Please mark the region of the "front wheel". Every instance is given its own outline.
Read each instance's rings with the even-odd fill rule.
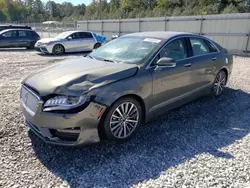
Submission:
[[[65,51],[63,46],[59,44],[58,44],[54,46],[52,51],[54,55],[60,55],[64,54]]]
[[[225,71],[223,70],[221,70],[217,75],[214,82],[213,89],[213,95],[216,97],[220,96],[224,90],[224,88],[227,82],[227,76]]]
[[[135,132],[142,122],[142,108],[139,102],[133,98],[129,97],[127,97],[119,100],[112,105],[108,111],[104,119],[102,126],[104,132],[108,140],[118,140],[116,141],[129,139]]]

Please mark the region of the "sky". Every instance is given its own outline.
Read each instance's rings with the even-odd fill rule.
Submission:
[[[61,3],[67,1],[65,2],[70,2],[75,5],[81,4],[84,3],[85,5],[89,5],[92,0],[52,0],[57,3]],[[48,0],[44,0],[44,2],[48,2]]]

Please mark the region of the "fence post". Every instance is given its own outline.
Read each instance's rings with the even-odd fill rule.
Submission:
[[[167,31],[167,21],[168,21],[166,16],[164,21],[165,23],[164,29],[165,27],[165,31]]]
[[[76,31],[77,27],[77,21],[75,21],[74,24],[74,28]]]
[[[86,20],[87,27],[86,25],[87,31],[89,30],[88,27],[88,20]]]
[[[104,32],[103,29],[103,20],[101,20],[101,30],[102,36]]]
[[[203,21],[203,15],[202,13],[201,19],[200,28],[199,35],[203,34],[202,33]]]
[[[245,53],[248,53],[250,50],[250,48],[248,52],[248,47],[250,40],[250,30],[249,28],[249,33],[247,35],[247,39],[246,44]]]
[[[121,19],[119,17],[118,24],[118,36],[120,36],[121,30]]]
[[[139,28],[138,29],[140,33],[141,30],[141,22],[140,24],[141,21],[139,16],[138,22],[138,26]]]

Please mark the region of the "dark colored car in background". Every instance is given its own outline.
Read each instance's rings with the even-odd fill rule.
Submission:
[[[31,27],[23,25],[0,25],[0,31],[8,29],[31,29]]]
[[[97,49],[84,58],[63,61],[45,68],[29,76],[22,82],[21,95],[21,108],[27,123],[33,132],[48,143],[67,145],[76,145],[96,142],[101,139],[114,140],[125,140],[133,135],[139,126],[153,117],[204,95],[211,94],[217,97],[221,95],[232,71],[233,63],[232,55],[215,42],[205,37],[188,33],[170,32],[143,32],[123,36],[111,41]]]
[[[28,49],[33,49],[37,41],[40,40],[40,36],[34,31],[30,29],[8,29],[6,30],[0,31],[0,48],[4,48],[19,47],[25,47]]]

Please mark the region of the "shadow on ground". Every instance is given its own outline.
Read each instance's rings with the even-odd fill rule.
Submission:
[[[86,52],[80,52],[66,53],[62,55],[61,55],[45,54],[41,52],[39,52],[34,49],[18,48],[0,48],[0,53],[3,52],[19,52],[26,53],[33,52],[37,52],[37,56],[38,55],[46,57],[60,57],[75,56],[79,56],[84,57],[82,56],[87,55],[92,51]]]
[[[33,49],[19,48],[0,48],[0,53],[3,52],[31,52],[36,50]]]
[[[78,52],[66,53],[62,55],[47,54],[45,54],[41,52],[37,52],[38,55],[48,57],[60,57],[75,56],[81,56],[82,57],[89,54],[91,51],[87,52]]]
[[[221,157],[228,159],[235,157],[228,153],[223,153],[220,149],[230,145],[237,140],[242,138],[249,133],[250,129],[248,120],[250,105],[250,95],[240,90],[236,90],[227,88],[222,96],[218,98],[210,97],[205,97],[170,112],[163,116],[159,117],[145,126],[141,127],[135,137],[124,143],[115,144],[109,143],[103,143],[87,147],[70,148],[51,145],[46,144],[30,132],[33,148],[38,158],[50,171],[63,180],[67,181],[71,187],[127,187],[145,180],[154,179],[158,178],[161,173],[167,170],[171,167],[175,166],[195,157],[195,155],[206,153],[210,154],[217,158]]]

